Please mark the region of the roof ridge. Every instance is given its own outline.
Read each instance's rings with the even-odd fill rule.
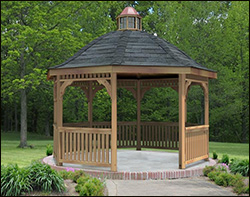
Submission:
[[[53,68],[58,68],[63,66],[68,63],[72,61],[79,56],[89,48],[99,41],[102,40],[102,39],[110,34],[114,33],[114,31],[110,32],[109,32],[93,40],[89,43],[83,47],[72,56],[66,60],[66,61],[61,64],[51,67],[48,69]]]
[[[117,46],[115,52],[113,56],[114,57],[112,63],[111,61],[111,65],[120,65],[122,63],[125,53],[125,51],[127,46],[129,35],[133,32],[129,30],[124,30],[126,31],[123,31],[119,37],[119,39],[117,43]]]

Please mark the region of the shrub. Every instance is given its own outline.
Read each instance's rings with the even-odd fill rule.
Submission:
[[[247,159],[244,160],[232,159],[229,167],[232,173],[237,174],[235,173],[239,173],[243,176],[249,176],[249,160]]]
[[[244,183],[243,180],[238,180],[235,184],[233,189],[235,193],[236,191],[237,194],[241,194],[247,192],[247,188],[246,188]]]
[[[102,182],[100,180],[96,178],[91,178],[93,179],[89,179],[84,185],[81,185],[79,195],[82,196],[104,196],[103,192],[104,190],[104,186]]]
[[[215,177],[215,180],[214,180],[216,184],[222,186],[226,187],[227,185],[227,184],[223,177],[221,176],[223,174],[220,174],[220,175]]]
[[[210,180],[214,181],[216,177],[220,175],[222,172],[221,172],[214,170],[215,171],[210,171],[212,172],[208,173],[207,177],[208,176]]]
[[[29,172],[25,169],[20,168],[16,165],[18,164],[11,164],[6,166],[1,166],[1,196],[19,196],[25,192],[29,192],[33,190],[32,186],[31,185],[31,181],[29,177]]]
[[[226,154],[225,153],[222,157],[222,160],[221,158],[220,163],[224,163],[228,165],[229,163],[229,156]]]
[[[77,186],[75,188],[76,192],[80,192],[81,189],[84,184],[89,181],[90,177],[88,176],[84,176],[80,177],[77,181]]]
[[[213,159],[217,159],[218,157],[217,153],[214,151],[213,152]]]
[[[46,155],[49,156],[53,154],[53,149],[52,145],[48,144],[46,147]]]
[[[206,166],[203,170],[204,177],[205,176],[209,175],[207,174],[210,173],[212,170],[213,172],[216,168],[213,166]]]
[[[86,176],[86,175],[83,170],[77,170],[77,172],[76,170],[72,176],[72,180],[76,183],[78,179],[82,176]]]
[[[231,183],[235,178],[233,177],[235,176],[229,173],[222,173],[218,176],[221,177],[224,181],[223,187],[224,185],[225,187],[231,185]],[[215,181],[216,183],[216,180]]]
[[[72,179],[72,178],[74,174],[72,171],[61,170],[61,171],[58,172],[58,173],[64,180],[68,179]]]
[[[234,179],[231,180],[229,184],[230,186],[234,186],[238,183],[236,182],[242,181],[243,183],[243,176],[240,174],[238,173],[234,175]]]
[[[56,171],[49,166],[50,165],[40,163],[39,161],[33,161],[30,166],[27,167],[28,170],[30,174],[30,179],[32,183],[32,187],[35,189],[40,190],[42,190],[46,192],[57,191],[61,192],[65,190],[64,182],[63,180]]]

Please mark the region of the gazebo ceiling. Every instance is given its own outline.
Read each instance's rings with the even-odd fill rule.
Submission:
[[[136,31],[127,30],[123,31],[116,31],[110,32],[94,40],[85,46],[81,49],[73,56],[63,63],[59,65],[49,68],[52,69],[75,68],[85,67],[104,66],[139,66],[145,67],[152,66],[175,67],[191,67],[214,72],[216,72],[201,65],[189,57],[189,56],[172,44],[156,36],[147,33],[143,31]]]

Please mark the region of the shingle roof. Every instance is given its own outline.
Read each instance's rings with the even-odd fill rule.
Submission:
[[[128,30],[124,31],[118,31],[110,32],[94,40],[85,46],[81,49],[74,55],[62,64],[50,68],[71,68],[80,67],[103,66],[113,66],[117,65],[136,66],[163,66],[186,67],[192,67],[216,72],[203,66],[193,60],[189,56],[172,44],[156,36],[147,33],[143,31],[133,31]]]

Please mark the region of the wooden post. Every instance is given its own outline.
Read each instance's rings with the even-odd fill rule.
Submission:
[[[92,128],[93,122],[93,94],[92,81],[89,81],[89,87],[88,91],[89,89],[89,93],[88,97],[89,95],[88,102],[88,117],[89,127]]]
[[[206,88],[204,90],[204,105],[205,111],[204,109],[205,117],[205,125],[209,125],[209,92],[208,87],[208,83],[207,81],[207,86],[205,83]],[[208,158],[206,159],[208,162],[209,158],[209,133],[208,131],[207,142],[207,150]],[[209,127],[208,130],[209,132]]]
[[[141,116],[140,118],[141,114],[140,103],[141,98],[140,91],[141,90],[140,85],[140,80],[137,80],[137,146],[136,150],[141,150]]]
[[[57,128],[63,126],[63,96],[59,95],[61,94],[61,87],[59,77],[56,78],[58,78],[57,83],[57,97],[56,114],[56,124]],[[57,152],[56,156],[57,154],[56,165],[57,165],[61,166],[62,164],[63,163],[59,163],[59,159],[61,150],[60,149],[61,147],[59,146],[60,142],[59,143],[60,139],[58,128],[57,130],[56,128],[57,133],[56,134],[57,138],[56,147]]]
[[[186,105],[185,97],[186,99],[185,90],[185,81],[186,75],[184,74],[179,74],[179,167],[180,169],[184,169],[185,167],[185,103]]]
[[[112,132],[111,135],[111,171],[116,172],[117,170],[117,75],[116,73],[112,73],[111,78],[111,94],[112,106],[111,123]]]
[[[54,100],[54,118],[53,133],[53,148],[54,146],[53,151],[53,157],[56,158],[56,145],[57,147],[56,142],[56,127],[55,129],[57,121],[56,118],[57,120],[57,114],[56,116],[57,110],[57,82],[58,81],[54,80],[54,88],[53,92]]]

